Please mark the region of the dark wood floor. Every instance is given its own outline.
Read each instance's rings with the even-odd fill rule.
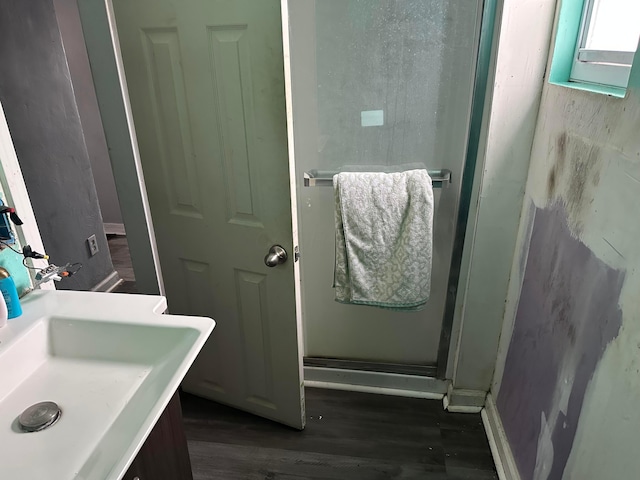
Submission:
[[[114,293],[138,293],[136,286],[134,273],[126,236],[114,235],[107,235],[109,248],[114,268],[123,281],[114,291]]]
[[[301,432],[243,412],[187,394],[181,395],[185,427],[195,480],[384,480],[388,479],[417,480],[493,480],[497,477],[480,416],[471,414],[454,414],[443,411],[441,401],[306,388],[307,428]],[[137,293],[126,237],[111,237],[108,241],[114,266],[125,281],[114,291],[122,293]]]
[[[443,411],[441,401],[306,388],[307,428],[302,432],[187,394],[182,395],[184,421],[195,480],[285,480],[302,479],[343,480],[422,479],[445,480],[475,480],[498,479],[480,417],[476,414],[454,414]]]

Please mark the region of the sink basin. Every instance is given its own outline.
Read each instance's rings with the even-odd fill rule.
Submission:
[[[156,296],[57,291],[35,291],[22,301],[24,314],[0,330],[0,479],[119,479],[123,475],[174,393],[214,326],[213,319],[160,314],[167,308],[165,298]],[[24,432],[18,422],[18,417],[26,408],[43,401],[55,402],[62,412],[58,421],[41,432]]]

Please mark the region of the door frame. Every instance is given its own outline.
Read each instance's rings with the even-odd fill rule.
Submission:
[[[481,144],[486,140],[487,132],[484,126],[485,110],[490,111],[491,100],[486,93],[491,86],[489,80],[495,73],[492,63],[494,45],[497,41],[494,34],[499,27],[496,23],[499,0],[482,0],[482,7],[476,57],[476,69],[474,79],[470,117],[467,138],[467,150],[463,169],[454,238],[454,245],[451,257],[448,284],[436,365],[436,378],[445,380],[453,378],[453,368],[458,351],[464,308],[463,302],[470,268],[469,262],[464,259],[467,228],[470,222],[470,213],[472,204],[477,203],[480,194],[479,187],[474,193],[474,187],[479,181],[476,174],[477,163]],[[469,251],[472,246],[466,246]]]
[[[165,295],[165,292],[152,219],[147,195],[126,81],[123,64],[111,0],[78,0],[78,7],[88,56],[110,159],[119,200],[138,291],[145,294],[156,294]]]
[[[289,25],[288,0],[280,0],[281,5],[282,33],[285,90],[287,141],[291,209],[292,237],[294,249],[293,255],[294,267],[295,310],[299,359],[299,377],[304,385],[304,365],[303,358],[306,350],[305,343],[301,286],[301,277],[300,262],[298,261],[299,251],[298,218],[297,195],[297,186],[296,182],[297,176],[295,160],[295,145],[293,123],[293,97],[292,93]],[[302,393],[302,404],[304,407],[304,387]]]

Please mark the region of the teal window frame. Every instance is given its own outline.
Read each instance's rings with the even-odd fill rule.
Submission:
[[[588,0],[560,0],[561,4],[556,33],[553,53],[549,78],[550,83],[576,89],[600,93],[620,98],[625,96],[627,88],[572,80],[571,75],[578,44],[581,40],[582,31],[581,27],[584,16],[584,10]],[[637,52],[634,58],[634,64],[638,57]]]

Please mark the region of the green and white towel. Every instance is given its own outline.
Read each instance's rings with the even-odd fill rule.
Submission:
[[[425,169],[391,173],[343,172],[334,176],[336,241],[334,285],[336,302],[375,306],[404,310],[415,310],[423,308],[429,297],[432,259],[433,203],[432,181]]]

